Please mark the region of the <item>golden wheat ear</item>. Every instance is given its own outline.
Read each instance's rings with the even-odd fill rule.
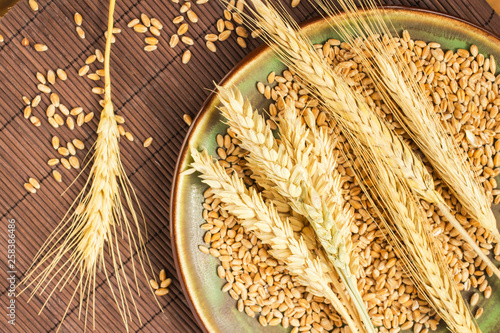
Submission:
[[[361,13],[352,0],[341,0],[337,2],[351,23],[346,27],[336,23],[339,11],[333,3],[322,0],[314,0],[331,18],[330,25],[347,41],[354,46],[350,49],[361,59],[363,65],[389,109],[417,145],[469,214],[498,241],[500,236],[493,213],[490,207],[490,200],[466,163],[467,157],[460,149],[443,125],[440,118],[414,78],[407,63],[390,39],[391,30],[385,22],[380,11],[375,9],[375,1],[361,1],[361,7],[372,11]],[[500,271],[492,261],[480,248],[452,213],[444,198],[435,190],[433,182],[429,181],[426,189],[417,191],[421,198],[436,205],[447,219],[499,279]],[[409,38],[407,31],[404,38]],[[431,175],[425,175],[429,180]]]
[[[45,302],[40,311],[42,311],[56,290],[63,289],[72,283],[76,283],[76,287],[70,298],[61,321],[61,325],[74,299],[78,301],[79,316],[83,313],[86,331],[89,311],[92,315],[92,325],[95,329],[96,311],[96,276],[99,271],[104,274],[110,288],[112,296],[128,333],[129,323],[135,316],[141,324],[140,315],[134,298],[141,295],[135,266],[137,261],[146,279],[146,264],[153,273],[145,247],[146,228],[144,218],[137,197],[121,163],[119,141],[120,137],[111,99],[110,57],[111,51],[111,42],[114,20],[115,0],[111,0],[109,8],[108,29],[104,59],[105,87],[104,103],[97,131],[97,139],[93,147],[92,165],[89,176],[82,190],[60,223],[38,252],[22,283],[26,286],[23,291],[32,286],[31,295],[47,293]],[[125,269],[122,255],[124,251],[131,254],[131,277]],[[121,246],[119,240],[120,236],[129,242],[126,250]],[[109,253],[110,265],[105,259],[105,249]],[[47,290],[52,283],[56,284],[52,290]],[[110,281],[110,271],[113,275],[114,283]],[[134,209],[135,204],[138,208],[138,212]]]

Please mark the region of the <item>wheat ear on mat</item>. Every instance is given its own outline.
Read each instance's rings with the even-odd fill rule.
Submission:
[[[308,131],[305,125],[300,123],[297,112],[294,107],[287,106],[278,126],[283,144],[276,150],[276,145],[271,128],[267,125],[263,116],[253,110],[248,100],[244,101],[240,91],[235,88],[231,89],[219,87],[219,97],[224,106],[221,111],[231,129],[241,142],[240,146],[250,152],[247,158],[248,164],[253,173],[259,176],[256,180],[265,179],[266,183],[260,186],[268,185],[287,201],[294,211],[307,218],[321,244],[349,293],[360,316],[365,324],[366,332],[374,332],[373,325],[357,288],[357,283],[349,265],[351,253],[346,241],[350,236],[349,230],[352,223],[352,216],[343,209],[345,204],[341,192],[341,176],[336,170],[336,162],[332,140],[324,134],[317,133],[312,140],[315,144],[307,144]]]
[[[304,125],[300,124],[295,108],[287,106],[284,116],[279,123],[281,140],[287,143],[276,150],[276,146],[271,128],[266,124],[264,119],[257,111],[253,111],[248,100],[244,100],[239,90],[218,87],[220,99],[225,106],[220,109],[231,129],[241,142],[240,146],[250,152],[247,158],[251,170],[258,176],[255,180],[266,179],[266,183],[260,186],[270,185],[281,196],[286,199],[294,211],[307,218],[321,244],[349,293],[359,314],[363,321],[368,332],[374,332],[374,328],[360,295],[350,265],[350,250],[345,242],[350,236],[349,229],[352,223],[352,216],[344,210],[344,203],[341,193],[341,176],[336,170],[336,162],[333,153],[333,143],[327,136],[316,133],[316,146],[310,144],[306,147],[308,132]],[[316,159],[312,150],[321,157]],[[289,153],[285,147],[290,146]]]
[[[339,12],[332,3],[321,0],[316,0],[321,7],[331,18],[331,26],[339,32],[341,36],[353,46],[352,51],[362,59],[363,64],[386,104],[428,159],[432,165],[470,215],[493,236],[499,241],[500,235],[497,228],[495,219],[485,192],[474,177],[469,167],[465,162],[466,156],[459,150],[455,141],[447,132],[433,107],[423,94],[420,88],[413,78],[406,62],[397,50],[387,42],[369,36],[390,36],[390,31],[371,0],[361,2],[371,10],[362,15],[352,0],[342,0],[338,1],[344,13],[351,19],[348,28],[335,23],[335,15]],[[462,236],[479,256],[492,270],[500,279],[500,271],[482,251],[477,244],[451,213],[443,197],[437,194],[435,203],[454,227],[460,232]],[[364,43],[366,47],[359,46]]]
[[[371,182],[381,189],[394,187],[396,182],[404,181],[398,189],[407,185],[413,191],[424,189],[423,194],[429,194],[427,182],[432,180],[429,174],[425,177],[413,172],[413,166],[420,171],[426,170],[422,164],[412,164],[418,161],[402,141],[370,110],[364,101],[351,91],[346,85],[315,52],[310,41],[295,30],[296,23],[283,17],[270,6],[266,6],[259,0],[253,0],[256,9],[257,25],[266,33],[265,37],[284,63],[294,69],[296,73],[327,110],[334,116],[346,136],[351,138],[351,145],[362,144],[360,152],[370,152],[370,158],[364,158],[367,165],[371,159],[381,164],[381,174],[391,172],[391,184],[378,183],[378,177]],[[422,244],[420,239],[413,240],[413,237],[427,237],[422,220],[412,221],[418,212],[417,208],[413,209],[404,221],[400,221],[399,210],[404,211],[406,205],[416,205],[413,198],[400,198],[397,190],[390,195],[384,192],[384,199],[380,203],[388,202],[386,209],[392,216],[394,226],[400,228],[400,232],[412,248],[411,257],[406,258],[406,263],[416,284],[420,285],[422,291],[435,309],[455,332],[463,332],[463,327],[474,328],[470,332],[479,330],[474,323],[470,323],[470,314],[460,294],[447,274],[440,260],[436,261],[434,257],[420,257],[422,251],[429,255],[440,255],[428,251],[429,247],[421,249],[412,245]],[[418,269],[410,270],[412,265],[419,260],[426,260]],[[386,154],[395,159],[396,166],[390,164]],[[392,242],[399,242],[399,238],[392,234]],[[370,168],[365,168],[366,174],[372,172]],[[427,271],[427,266],[432,266],[433,271]],[[381,194],[377,193],[373,196],[376,198]],[[418,280],[424,276],[423,283]],[[430,246],[430,242],[425,242],[426,246]],[[366,196],[371,194],[366,190]]]
[[[84,312],[85,331],[87,327],[87,316],[91,310],[94,329],[96,317],[96,274],[102,271],[110,288],[111,294],[128,333],[128,323],[136,316],[141,323],[140,313],[134,300],[135,294],[128,279],[132,280],[138,296],[141,296],[135,266],[137,260],[146,278],[145,261],[150,262],[143,245],[145,234],[134,207],[134,203],[139,203],[120,160],[119,135],[111,98],[110,60],[111,41],[114,19],[115,0],[111,0],[109,8],[108,27],[104,62],[105,78],[105,89],[104,104],[97,131],[97,139],[93,147],[94,152],[89,176],[82,190],[60,223],[36,255],[33,263],[22,282],[26,286],[23,291],[33,285],[31,299],[36,293],[43,294],[46,300],[40,311],[42,311],[55,291],[67,287],[74,288],[61,322],[62,323],[74,298],[79,302],[79,316]],[[131,253],[131,272],[127,273],[123,264],[122,249]],[[127,237],[128,245],[125,249],[118,243],[121,236]],[[110,280],[113,276],[117,291]],[[107,260],[104,255],[105,248],[109,255]],[[131,217],[127,217],[126,210],[127,206]],[[48,290],[48,286],[53,284],[52,290]],[[126,203],[122,203],[121,195]]]
[[[342,78],[327,65],[323,61],[315,51],[310,41],[296,30],[298,26],[290,19],[286,22],[272,7],[267,7],[259,0],[253,0],[257,13],[257,24],[264,32],[264,38],[271,46],[286,65],[294,69],[309,90],[320,102],[324,107],[325,111],[335,118],[345,131],[351,131],[366,146],[374,145],[376,158],[382,159],[391,167],[398,170],[398,174],[419,197],[437,206],[483,261],[500,277],[500,271],[482,251],[452,214],[444,199],[435,189],[433,179],[422,162],[399,136],[388,128],[383,120],[370,109],[363,97],[350,89]]]
[[[248,189],[240,178],[235,174],[230,177],[219,163],[215,163],[210,155],[205,151],[201,153],[192,147],[191,154],[194,161],[191,166],[194,170],[199,172],[203,182],[210,186],[214,195],[226,204],[226,209],[231,212],[239,219],[246,232],[253,232],[264,244],[268,244],[271,248],[270,253],[274,258],[283,261],[291,274],[297,276],[300,282],[313,294],[327,299],[346,321],[353,332],[358,332],[356,325],[348,313],[345,307],[329,286],[329,275],[325,272],[326,267],[317,259],[315,259],[302,238],[298,240],[294,237],[293,232],[288,221],[281,219],[275,207],[265,203],[261,195],[252,188]]]

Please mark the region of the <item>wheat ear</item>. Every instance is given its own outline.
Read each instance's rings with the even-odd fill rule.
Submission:
[[[370,181],[374,184],[368,191],[377,206],[382,207],[386,217],[380,219],[388,232],[391,243],[405,263],[404,269],[409,273],[419,290],[429,303],[446,323],[453,333],[477,333],[481,331],[471,314],[456,284],[445,267],[445,262],[441,250],[430,237],[423,212],[408,187],[391,168],[387,168],[385,163],[375,158],[372,152],[368,152],[361,146],[356,147],[355,138],[349,135],[348,138],[357,156],[363,156],[362,168]]]
[[[218,87],[220,99],[224,105],[221,111],[231,129],[241,142],[240,146],[250,152],[247,158],[251,170],[262,179],[267,179],[263,185],[275,189],[281,197],[285,198],[294,211],[307,218],[328,256],[350,295],[368,332],[375,332],[372,323],[357,288],[357,284],[349,266],[350,256],[346,240],[349,236],[349,229],[352,223],[352,216],[344,210],[344,203],[341,193],[341,176],[336,170],[336,164],[333,143],[327,136],[319,134],[313,139],[316,145],[306,145],[308,130],[300,122],[295,108],[288,106],[284,116],[279,123],[281,140],[287,142],[276,150],[276,144],[270,127],[265,123],[265,119],[257,111],[253,111],[249,102],[244,100],[239,90]]]
[[[310,292],[316,296],[325,297],[346,321],[353,332],[358,332],[356,325],[349,315],[346,309],[329,286],[330,279],[323,264],[317,259],[313,259],[313,255],[308,249],[303,239],[296,240],[288,221],[283,221],[274,206],[266,204],[259,193],[253,188],[247,189],[242,180],[235,175],[229,176],[220,164],[216,164],[206,151],[200,153],[192,148],[191,153],[193,159],[192,168],[201,173],[202,181],[210,186],[214,195],[226,204],[226,209],[231,212],[239,219],[246,232],[253,232],[264,244],[268,244],[271,248],[271,255],[285,263],[290,273],[298,278],[300,283],[307,287]]]
[[[379,39],[370,37],[380,35],[389,36],[390,32],[378,11],[367,12],[365,17],[360,14],[352,0],[339,0],[338,2],[347,16],[351,18],[350,29],[335,24],[331,25],[338,30],[342,37],[353,45],[352,52],[359,56],[386,104],[429,160],[434,168],[474,219],[499,241],[500,235],[496,226],[496,222],[484,190],[480,188],[479,184],[464,161],[466,157],[459,150],[452,137],[448,135],[438,116],[429,102],[423,95],[419,86],[411,77],[409,68],[399,52]],[[444,199],[436,191],[435,200],[430,202],[436,204],[448,220],[460,233],[464,239],[496,275],[500,279],[500,271],[493,263],[451,213]],[[334,14],[338,12],[332,4],[321,0],[316,0],[332,19],[335,23]],[[374,4],[368,0],[366,4],[369,8],[374,9]],[[359,44],[364,42],[366,47],[362,48]],[[435,191],[433,183],[431,190]],[[406,74],[407,80],[402,74]]]
[[[267,40],[285,64],[294,69],[302,79],[308,89],[325,107],[325,111],[335,118],[344,130],[352,132],[367,147],[373,146],[376,158],[384,159],[389,166],[397,170],[401,178],[424,200],[436,204],[450,222],[460,233],[478,255],[492,270],[500,278],[500,271],[482,251],[463,227],[452,214],[444,199],[435,189],[433,179],[422,162],[402,139],[387,127],[383,120],[371,110],[364,99],[349,88],[343,79],[327,66],[316,52],[309,41],[295,29],[291,21],[286,21],[273,9],[264,5],[260,0],[253,0],[257,13],[258,25],[264,30]]]
[[[397,172],[394,181],[401,179],[409,183],[412,190],[421,191],[421,195],[435,195],[427,183],[432,179],[423,166],[404,143],[386,127],[382,120],[378,119],[375,114],[371,112],[365,102],[356,95],[352,93],[340,77],[336,76],[315,52],[310,42],[300,34],[289,24],[271,7],[266,7],[260,0],[253,0],[257,14],[258,24],[265,32],[269,42],[274,42],[272,46],[287,65],[295,70],[310,90],[332,114],[343,129],[346,136],[351,137],[354,145],[360,141],[366,150],[370,151],[374,160],[383,161],[385,166],[380,169],[387,167],[387,163],[396,163],[396,167],[386,168]],[[420,283],[428,298],[435,301],[430,302],[448,323],[451,328],[458,329],[463,322],[467,323],[470,316],[460,295],[452,290],[453,283],[437,263],[430,257],[426,259],[428,264],[432,264],[436,271],[428,276],[427,284],[437,280],[439,289],[439,294],[428,285]],[[399,202],[397,190],[392,196],[388,195],[384,198],[393,204],[398,203],[393,209],[397,211],[404,209],[406,204],[413,203],[410,199]],[[417,258],[420,252],[419,247],[413,247],[412,257],[406,260],[409,267],[412,263],[413,257]],[[415,230],[421,233],[414,236],[426,236],[422,223]],[[418,269],[411,276],[418,283]],[[411,225],[413,216],[410,215],[404,222]],[[412,233],[407,231],[406,236],[410,243],[412,239]],[[394,212],[393,217],[397,222],[399,216]],[[372,183],[377,184],[378,179],[373,179]],[[423,176],[418,176],[418,172],[413,171],[421,171]],[[420,268],[425,270],[427,266],[423,265]],[[397,237],[393,237],[394,242],[398,241]],[[372,172],[368,167],[366,173]],[[386,158],[387,154],[393,158]],[[402,179],[401,174],[406,175]]]
[[[94,146],[93,164],[83,189],[58,226],[36,255],[34,261],[22,283],[27,287],[34,285],[30,299],[38,292],[42,294],[51,283],[56,283],[48,293],[41,312],[57,288],[62,290],[67,284],[76,281],[77,285],[69,301],[61,322],[62,323],[73,300],[79,291],[79,313],[85,311],[85,329],[87,324],[87,317],[90,305],[93,316],[93,328],[96,320],[95,306],[96,276],[98,270],[103,270],[113,297],[128,333],[128,322],[133,319],[128,299],[130,299],[137,318],[142,322],[134,299],[134,293],[129,284],[130,277],[125,272],[121,250],[118,240],[120,234],[125,234],[129,242],[127,252],[138,253],[130,258],[133,271],[133,280],[139,297],[140,293],[134,261],[139,261],[145,276],[144,260],[149,261],[147,254],[143,254],[144,242],[138,217],[134,207],[134,201],[138,202],[121,162],[119,146],[119,134],[111,99],[110,60],[111,41],[114,19],[115,0],[111,0],[110,4],[104,66],[105,74],[105,89],[104,104],[97,131],[97,139]],[[104,257],[104,248],[107,243],[112,266],[109,268]],[[111,284],[108,269],[113,270],[116,287]],[[127,205],[133,221],[129,221],[125,211]],[[121,202],[121,194],[125,197],[126,205]],[[84,310],[82,305],[86,299],[87,304]],[[134,236],[134,226],[138,236]],[[78,207],[70,214],[74,206]]]

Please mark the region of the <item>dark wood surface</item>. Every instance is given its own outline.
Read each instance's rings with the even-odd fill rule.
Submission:
[[[40,11],[31,11],[26,0],[22,0],[0,20],[0,33],[5,40],[0,46],[0,187],[1,240],[0,253],[2,284],[0,303],[4,313],[9,300],[7,288],[7,224],[9,219],[16,219],[17,277],[22,277],[36,252],[61,219],[87,177],[86,171],[62,197],[61,194],[79,172],[58,168],[63,175],[63,183],[54,182],[47,160],[57,156],[50,144],[51,135],[56,134],[65,141],[77,137],[86,143],[86,149],[78,153],[79,159],[83,158],[94,140],[100,108],[97,96],[89,92],[97,83],[78,77],[77,71],[96,48],[103,49],[105,41],[102,33],[106,30],[107,1],[39,0]],[[132,332],[200,332],[182,293],[175,271],[169,236],[169,198],[176,158],[188,127],[181,118],[184,113],[195,115],[212,88],[212,81],[218,81],[261,42],[249,39],[249,48],[240,49],[233,34],[227,41],[217,44],[217,53],[210,53],[204,46],[204,34],[216,32],[215,23],[223,14],[218,1],[212,0],[204,5],[192,5],[201,20],[196,24],[191,24],[187,34],[195,40],[192,59],[186,66],[181,63],[181,56],[186,47],[181,45],[172,50],[168,45],[169,36],[177,29],[170,21],[178,14],[179,5],[169,1],[117,0],[116,25],[122,29],[112,49],[113,95],[117,111],[125,116],[127,129],[137,138],[134,142],[121,141],[122,160],[140,200],[148,226],[147,246],[155,271],[165,268],[173,281],[168,296],[160,298],[163,314],[148,292],[142,278],[140,287],[145,291],[137,301],[142,318],[142,326],[136,319],[130,326]],[[69,77],[65,82],[58,81],[54,89],[68,107],[84,106],[86,112],[97,113],[92,122],[74,130],[52,128],[44,117],[47,97],[34,112],[42,121],[42,127],[36,127],[23,117],[22,95],[32,98],[37,94],[35,73],[60,68],[66,69]],[[69,289],[55,293],[45,310],[38,315],[46,296],[36,296],[27,304],[28,294],[23,294],[17,299],[16,326],[7,325],[5,313],[1,315],[0,332],[55,332],[72,291],[70,283]],[[484,0],[403,0],[383,2],[388,5],[403,5],[431,9],[457,16],[500,34],[500,18]],[[111,300],[109,287],[98,279],[96,332],[124,332],[122,322]],[[160,19],[164,26],[158,51],[150,53],[143,52],[144,37],[127,28],[126,24],[142,12]],[[83,321],[78,318],[78,305],[73,301],[60,332],[83,332]],[[297,8],[290,10],[299,21],[316,16],[311,6],[304,0]],[[76,36],[73,16],[76,11],[85,16],[83,25],[87,38],[83,41]],[[30,177],[38,178],[42,187],[36,194],[27,194],[22,184]],[[37,53],[31,47],[22,47],[21,40],[25,38],[50,46],[46,53]],[[154,138],[152,146],[145,150],[141,144],[149,135]],[[131,263],[129,255],[124,264],[130,268]]]

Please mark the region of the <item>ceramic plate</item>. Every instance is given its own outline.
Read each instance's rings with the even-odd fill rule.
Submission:
[[[174,254],[179,275],[187,298],[190,303],[193,313],[203,330],[210,332],[267,332],[285,332],[284,327],[261,327],[257,320],[237,311],[235,302],[228,294],[220,291],[225,281],[217,277],[216,270],[218,259],[200,252],[197,245],[203,244],[204,231],[199,226],[204,223],[202,216],[203,193],[206,187],[195,174],[181,176],[179,173],[186,169],[191,161],[187,148],[190,144],[199,149],[205,148],[215,156],[215,137],[226,129],[216,108],[220,101],[213,95],[208,98],[194,121],[186,138],[178,160],[171,198],[171,229]],[[385,11],[385,18],[401,31],[406,28],[414,40],[434,41],[440,43],[444,50],[462,48],[468,49],[471,44],[476,44],[481,52],[494,55],[496,59],[500,59],[500,41],[487,32],[478,27],[456,18],[428,11],[397,7],[387,7]],[[256,89],[256,81],[266,82],[267,75],[272,71],[280,74],[285,68],[267,47],[260,47],[249,55],[228,74],[220,84],[224,86],[236,85],[257,109],[267,108],[269,103]],[[489,300],[485,301],[484,313],[479,321],[483,333],[500,332],[500,292],[496,292]],[[304,31],[314,43],[323,43],[330,38],[340,38],[322,18],[306,21],[302,26]],[[500,286],[497,279],[491,278],[493,290],[498,290]],[[445,332],[446,328],[442,327],[439,332]]]

